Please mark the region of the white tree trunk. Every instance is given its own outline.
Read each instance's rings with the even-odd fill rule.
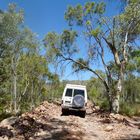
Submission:
[[[120,76],[117,82],[116,89],[115,93],[112,95],[114,95],[112,99],[112,110],[114,113],[118,113],[119,111],[119,107],[120,109],[119,103],[120,95],[122,91],[122,77]]]
[[[16,115],[17,111],[17,78],[16,74],[14,74],[13,81],[13,87],[14,101],[14,112]]]
[[[11,64],[12,68],[12,72],[13,76],[12,74],[13,79],[12,84],[13,84],[13,88],[11,96],[13,97],[11,97],[12,101],[12,107],[11,105],[13,113],[15,113],[16,115],[17,111],[17,76],[16,69],[16,65],[14,61],[14,57],[13,56]]]
[[[34,101],[33,97],[34,99],[34,84],[32,80],[32,82],[31,95],[31,111],[35,106]]]

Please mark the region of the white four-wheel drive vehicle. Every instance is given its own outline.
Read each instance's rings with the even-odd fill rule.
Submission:
[[[87,104],[87,95],[86,86],[80,85],[67,84],[64,90],[62,98],[62,105],[61,103],[62,109],[62,114],[64,114],[68,111],[69,111],[73,110],[78,111],[80,112],[80,116],[85,117],[86,112],[86,108],[85,107]]]

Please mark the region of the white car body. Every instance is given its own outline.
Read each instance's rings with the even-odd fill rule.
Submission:
[[[85,107],[87,103],[87,93],[86,86],[81,85],[67,84],[65,87],[62,97],[62,105],[61,103],[62,110],[62,114],[64,110],[74,110],[81,111],[85,112],[86,111]],[[81,98],[84,98],[84,103],[82,107],[76,107],[73,102],[73,100],[76,95],[79,95],[83,97]],[[83,99],[82,100],[83,103]]]

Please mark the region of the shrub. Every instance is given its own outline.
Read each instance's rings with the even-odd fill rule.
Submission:
[[[124,103],[120,103],[120,112],[121,114],[130,116],[130,117],[135,115],[136,116],[140,116],[140,105],[138,104],[131,104],[126,102]]]

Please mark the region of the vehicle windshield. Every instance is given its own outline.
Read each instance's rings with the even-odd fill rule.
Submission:
[[[85,94],[84,96],[84,90],[74,89],[74,95],[72,96],[78,95],[82,95],[84,98]]]
[[[66,91],[65,97],[66,96],[72,97],[72,89],[68,88]]]

